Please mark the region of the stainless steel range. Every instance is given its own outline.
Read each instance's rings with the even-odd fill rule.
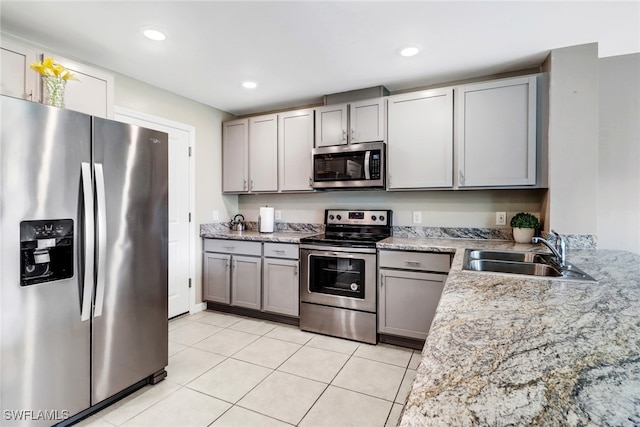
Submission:
[[[377,340],[376,309],[377,303],[376,242],[391,236],[392,210],[325,210],[325,234],[301,239],[300,314],[300,329],[375,344]]]

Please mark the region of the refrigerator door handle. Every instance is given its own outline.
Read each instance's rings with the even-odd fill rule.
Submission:
[[[93,295],[94,257],[94,236],[93,194],[90,163],[85,162],[81,162],[81,176],[83,197],[84,223],[84,264],[83,293],[81,307],[81,321],[86,321],[90,319],[91,315],[91,308]]]
[[[97,271],[95,304],[94,311],[94,317],[98,317],[102,315],[104,300],[105,283],[106,247],[107,230],[106,221],[106,204],[103,165],[99,163],[95,163],[96,196],[97,216],[97,225],[98,252],[96,269]]]

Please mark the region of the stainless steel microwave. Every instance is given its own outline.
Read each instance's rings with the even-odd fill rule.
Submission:
[[[385,188],[385,144],[381,142],[367,143],[315,148],[312,153],[313,161],[313,187],[319,189],[378,188]]]

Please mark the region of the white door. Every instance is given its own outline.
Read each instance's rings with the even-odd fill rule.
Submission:
[[[163,131],[169,134],[169,197],[168,216],[169,220],[168,247],[168,316],[171,318],[190,311],[190,277],[191,264],[190,219],[191,190],[190,185],[190,141],[192,137],[190,127],[184,124],[184,129],[168,125],[166,121],[160,118],[147,117],[141,118],[134,112],[135,118],[126,113],[116,115],[116,120]]]

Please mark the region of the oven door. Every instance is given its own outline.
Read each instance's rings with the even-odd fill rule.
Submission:
[[[330,250],[307,249],[301,248],[300,300],[304,302],[376,313],[376,253],[364,253],[348,252],[341,248],[337,250]]]

